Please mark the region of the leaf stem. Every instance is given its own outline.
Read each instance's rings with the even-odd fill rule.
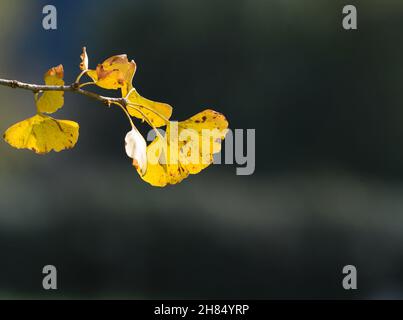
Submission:
[[[77,84],[79,83],[82,76],[87,73],[88,70],[82,70],[78,76],[77,77],[75,81],[76,85]]]
[[[158,137],[163,140],[165,139],[161,134],[158,129],[154,126],[150,120],[140,109],[140,108],[135,107],[134,103],[132,107],[142,115],[144,119],[152,128],[155,132]],[[131,104],[127,105],[130,106],[130,105]]]
[[[128,102],[127,105],[132,107],[139,111],[137,107],[136,109],[135,106],[144,108],[145,109],[153,113],[159,117],[166,122],[167,125],[169,123],[169,119],[157,111],[153,109],[146,106],[134,103],[129,100],[130,93],[136,90],[133,87],[126,95],[125,97]]]
[[[123,105],[117,102],[112,102],[112,104],[114,104],[118,106],[123,110],[127,117],[130,123],[132,128],[134,129],[135,128],[137,129],[134,124],[130,115],[126,109]]]
[[[143,108],[153,113],[157,116],[159,117],[168,124],[169,123],[169,119],[164,116],[160,113],[151,108],[150,108],[146,106],[130,102],[127,105],[127,106],[132,107],[138,111],[139,108]]]
[[[87,82],[79,84],[79,86],[77,87],[81,88],[85,86],[92,85],[96,83],[92,81],[89,82]]]

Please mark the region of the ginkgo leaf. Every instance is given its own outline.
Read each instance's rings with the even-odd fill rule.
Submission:
[[[129,62],[126,54],[113,56],[105,60],[102,64],[98,64],[96,70],[89,70],[85,73],[92,79],[96,85],[105,89],[121,89],[122,97],[127,98],[132,105],[127,107],[127,109],[130,115],[138,118],[144,120],[145,116],[150,121],[152,126],[157,127],[166,125],[167,121],[170,117],[172,113],[172,107],[168,104],[152,101],[141,96],[133,87],[132,82],[136,69],[136,65],[133,60]],[[88,66],[88,57],[84,47],[81,57],[82,62],[79,68],[83,68],[87,64]]]
[[[64,91],[47,91],[42,94],[36,102],[37,108],[39,112],[50,113],[54,113],[63,106],[64,102]],[[63,78],[64,74],[63,65],[59,65],[50,69],[45,73],[44,78],[46,85],[64,86]]]
[[[187,120],[180,122],[178,127],[179,131],[179,160],[191,174],[196,174],[208,166],[213,162],[213,154],[221,151],[221,143],[227,133],[228,123],[224,115],[213,110],[207,109],[193,116]],[[169,127],[167,133],[169,134]],[[198,139],[195,138],[197,134]]]
[[[125,88],[126,92],[131,83],[136,70],[136,65],[134,61],[128,61],[127,55],[123,54],[114,56],[113,56],[105,60],[102,64],[98,64],[95,70],[88,70],[87,75],[94,81],[96,85],[105,89],[114,89]]]
[[[172,113],[172,108],[169,104],[158,102],[153,101],[143,97],[133,88],[132,88],[127,98],[133,106],[128,105],[127,109],[130,115],[140,119],[144,119],[143,113],[151,123],[152,126],[157,127],[163,126],[167,124],[167,120],[171,117]],[[140,109],[140,113],[136,108]]]
[[[182,167],[178,161],[172,161],[167,164],[167,159],[170,159],[170,150],[169,145],[164,138],[156,137],[154,141],[147,147],[147,169],[144,175],[141,174],[141,171],[137,170],[143,180],[147,182],[153,186],[163,187],[169,184],[175,184],[180,182],[188,176],[189,172]]]
[[[147,148],[147,170],[144,176],[140,174],[143,180],[154,186],[158,186],[162,187],[168,184],[175,184],[180,182],[191,174],[196,174],[210,165],[213,161],[213,154],[221,151],[221,142],[225,137],[228,127],[228,123],[224,115],[212,110],[207,109],[182,122],[170,122],[167,127],[165,137],[158,136]]]
[[[49,152],[52,150],[58,152],[65,149],[69,149],[74,147],[78,139],[79,133],[79,126],[76,122],[68,120],[60,120],[41,114],[37,114],[37,115],[17,123],[10,127],[4,134],[5,141],[17,149],[29,149],[38,154],[44,154]]]

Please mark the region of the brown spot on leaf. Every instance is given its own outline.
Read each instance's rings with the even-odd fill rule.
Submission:
[[[139,168],[139,164],[137,160],[135,159],[134,158],[132,163],[133,165],[137,170]]]

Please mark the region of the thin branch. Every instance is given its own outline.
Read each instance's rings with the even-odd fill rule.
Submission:
[[[113,103],[119,103],[126,106],[127,102],[126,98],[121,98],[107,97],[88,91],[84,90],[80,88],[78,83],[74,83],[70,85],[59,86],[31,84],[22,82],[16,80],[0,79],[0,86],[7,86],[13,88],[17,88],[31,91],[35,93],[42,91],[57,91],[72,92],[76,93],[95,99],[104,103],[109,106]]]

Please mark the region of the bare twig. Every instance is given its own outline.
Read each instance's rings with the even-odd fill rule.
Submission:
[[[124,106],[128,105],[127,104],[127,100],[124,98],[120,98],[108,97],[97,94],[93,92],[87,91],[80,88],[78,83],[74,83],[70,85],[59,86],[43,85],[32,84],[21,82],[16,80],[0,79],[0,86],[7,86],[13,88],[17,88],[31,91],[35,93],[42,91],[57,91],[72,92],[80,94],[95,99],[104,103],[109,106],[113,103],[119,103]]]

